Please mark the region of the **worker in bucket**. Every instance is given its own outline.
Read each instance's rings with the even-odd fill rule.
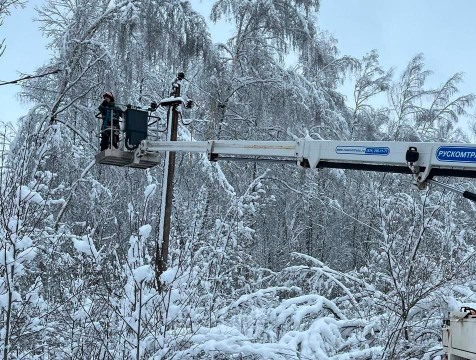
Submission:
[[[118,147],[120,126],[119,125],[119,117],[123,117],[123,113],[122,109],[115,105],[115,100],[114,96],[111,92],[107,92],[103,94],[103,101],[98,108],[102,116],[101,135],[101,144],[100,142],[101,151],[111,147],[111,134],[112,136],[112,145],[115,149]]]

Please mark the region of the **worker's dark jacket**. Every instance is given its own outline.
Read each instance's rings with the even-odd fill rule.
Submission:
[[[120,107],[116,106],[114,102],[107,102],[104,100],[100,106],[98,108],[100,112],[102,115],[103,122],[101,128],[104,129],[110,127],[111,121],[111,117],[113,120],[113,127],[119,127],[119,117],[122,117],[123,113],[122,109]]]

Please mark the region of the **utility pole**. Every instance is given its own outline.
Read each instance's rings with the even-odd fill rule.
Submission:
[[[168,256],[171,221],[171,216],[173,204],[173,184],[175,168],[175,152],[167,151],[165,157],[164,175],[163,180],[160,218],[159,233],[159,238],[156,247],[156,285],[159,292],[163,289],[160,281],[160,277],[167,269],[167,264]],[[182,106],[182,100],[180,96],[181,81],[185,78],[183,72],[178,74],[172,85],[172,90],[170,94],[170,98],[162,101],[161,105],[168,104],[167,119],[167,141],[177,141],[177,136],[179,113],[180,109],[178,107]],[[172,98],[179,98],[175,100]]]

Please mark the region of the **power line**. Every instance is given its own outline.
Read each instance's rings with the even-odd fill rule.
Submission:
[[[339,207],[336,206],[331,203],[327,203],[322,199],[318,196],[326,196],[323,194],[317,193],[317,196],[313,197],[312,198],[312,199],[316,199],[324,205],[342,213],[343,215],[348,217],[366,227],[382,235],[384,235],[382,231],[358,219],[350,214],[349,214]],[[269,179],[280,182],[282,184],[295,193],[300,195],[304,197],[305,193],[299,190],[295,189],[289,185],[284,181],[280,179],[272,177],[268,177],[270,178],[263,178],[265,179]]]
[[[322,204],[342,213],[343,215],[348,217],[353,220],[370,229],[381,235],[385,234],[380,230],[366,223],[351,215],[347,213],[343,210],[338,207],[331,204],[332,203],[327,203],[323,200],[318,197],[314,197]]]
[[[8,84],[14,85],[21,86],[25,88],[33,89],[47,92],[57,94],[63,94],[63,92],[62,92],[41,87],[32,85],[27,85],[11,82],[8,83]],[[82,96],[82,98],[83,98],[95,101],[98,100],[86,96]],[[1,85],[6,85],[7,83],[3,83],[4,84],[0,84]]]
[[[21,86],[25,88],[33,89],[51,93],[56,94],[63,94],[63,92],[53,90],[37,86],[31,85],[19,84],[20,81],[30,80],[36,78],[38,78],[57,73],[63,70],[58,69],[51,72],[35,76],[29,75],[25,77],[19,79],[6,82],[0,83],[0,85],[14,85]],[[202,92],[207,94],[209,98],[217,102],[221,106],[225,107],[225,103],[218,99],[210,92],[204,89],[197,84],[186,78],[184,78],[187,82],[196,87]],[[233,113],[243,119],[246,119],[246,117],[234,110],[227,106],[227,110]],[[99,99],[85,96],[81,96],[81,98],[93,101],[97,101]],[[128,106],[132,104],[128,104],[114,103],[117,105],[124,106]]]
[[[192,85],[196,87],[201,91],[205,93],[212,99],[219,103],[224,105],[221,101],[217,99],[208,91],[204,89],[197,84],[196,84],[190,80],[186,78],[183,79]]]
[[[218,99],[210,92],[204,89],[190,80],[186,78],[183,79],[192,85],[196,87],[201,91],[205,93],[213,100],[217,102],[220,106],[225,107],[226,105],[224,102]],[[243,119],[245,119],[247,118],[229,107],[226,108],[226,109]]]
[[[63,94],[63,92],[58,91],[32,85],[27,85],[15,83],[11,83],[11,85],[15,85],[24,87],[25,88],[33,89],[51,93],[56,94]],[[86,96],[80,96],[80,98],[81,98],[93,101],[98,101],[98,98],[94,98]],[[124,106],[128,106],[132,104],[130,104],[114,103],[117,105]]]
[[[5,85],[19,85],[18,82],[32,79],[39,78],[54,74],[64,71],[60,69],[56,69],[56,70],[47,73],[36,75],[28,75],[18,79],[4,82],[0,83],[0,86]]]

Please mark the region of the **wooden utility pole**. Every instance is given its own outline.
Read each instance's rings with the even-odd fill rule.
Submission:
[[[171,221],[171,216],[173,205],[173,184],[175,168],[175,152],[171,152],[167,151],[165,157],[164,175],[163,179],[159,233],[159,238],[156,247],[156,280],[157,290],[160,292],[162,288],[160,277],[167,269],[167,264],[168,256]],[[167,119],[167,141],[177,141],[177,136],[179,113],[180,109],[178,107],[182,106],[182,102],[178,99],[175,101],[172,100],[168,106]],[[175,98],[180,98],[180,84],[184,77],[184,73],[179,73],[174,81],[172,85],[172,90],[170,96]]]

